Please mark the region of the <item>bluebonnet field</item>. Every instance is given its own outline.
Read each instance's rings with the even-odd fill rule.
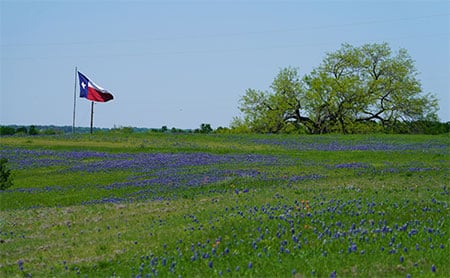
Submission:
[[[351,276],[444,277],[450,273],[449,254],[450,247],[448,170],[449,162],[448,136],[306,136],[162,134],[82,135],[71,137],[2,137],[0,156],[8,158],[15,175],[15,186],[0,193],[1,202],[0,227],[0,272],[5,276],[45,276],[204,277],[224,276],[279,277],[346,277]]]

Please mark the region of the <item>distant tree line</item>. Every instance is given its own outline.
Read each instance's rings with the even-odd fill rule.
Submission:
[[[121,126],[119,127],[115,126],[111,129],[105,128],[94,128],[94,132],[125,134],[149,132],[162,133],[198,133],[205,134],[221,132],[230,132],[230,128],[219,127],[215,130],[207,123],[202,123],[198,129],[182,129],[174,127],[169,129],[166,125],[159,128],[140,128],[128,126]],[[28,127],[25,126],[10,125],[6,126],[0,126],[0,136],[23,135],[49,135],[68,134],[73,132],[72,127],[70,126],[38,126],[32,125]],[[75,127],[75,133],[82,134],[91,132],[89,127]]]
[[[151,129],[149,130],[153,132],[170,133],[199,133],[206,134],[213,133],[214,131],[210,124],[206,123],[202,123],[200,126],[200,128],[194,129],[181,129],[173,127],[170,130],[167,126],[163,126],[159,129]]]
[[[450,122],[426,121],[398,122],[387,127],[383,126],[380,123],[374,122],[360,123],[356,126],[353,126],[350,133],[355,134],[383,133],[388,134],[421,134],[434,135],[450,133]],[[262,132],[254,131],[249,127],[242,124],[231,127],[233,128],[219,128],[214,131],[216,133],[264,133]],[[277,133],[294,134],[308,134],[307,130],[300,128],[292,128],[283,130]],[[338,130],[334,133],[341,133]]]
[[[72,126],[66,126],[44,125],[33,125],[29,126],[11,125],[6,125],[4,126],[0,126],[0,136],[15,135],[59,135],[64,134],[73,133]],[[87,127],[76,127],[75,129],[76,133],[89,133],[91,128]],[[93,128],[97,131],[102,130],[110,130],[105,128]]]
[[[335,133],[368,133],[375,132],[398,133],[420,133],[433,134],[449,132],[449,123],[440,123],[437,116],[438,104],[436,96],[430,93],[423,93],[413,61],[404,48],[394,54],[387,43],[382,44],[367,44],[357,47],[344,43],[341,48],[334,52],[326,54],[322,63],[309,74],[300,77],[297,68],[288,67],[281,69],[273,81],[268,92],[249,88],[240,99],[239,108],[244,117],[235,117],[231,125],[231,129],[259,133],[308,133],[312,134]]]
[[[30,135],[37,135],[39,134],[39,130],[33,125],[32,125],[28,127],[29,128],[22,126],[17,127],[13,126],[0,126],[0,135],[4,136],[5,135],[13,135],[17,134]]]
[[[359,124],[359,133],[372,133],[376,132],[381,133],[404,134],[442,134],[450,132],[450,122],[442,123],[438,121],[416,121],[414,122],[398,122],[388,129],[375,122],[366,123],[365,125]],[[169,129],[166,125],[159,128],[146,128],[124,127],[115,127],[111,129],[105,128],[94,128],[95,133],[102,132],[102,133],[121,134],[143,133],[147,132],[160,133],[185,134],[193,133],[206,134],[226,134],[255,133],[248,127],[243,125],[232,127],[218,127],[214,130],[210,124],[202,123],[198,129],[182,129],[173,127]],[[68,126],[67,127],[45,126],[32,126],[28,127],[18,126],[0,126],[0,136],[23,135],[28,135],[32,136],[39,135],[51,135],[72,134],[72,128]],[[90,132],[90,127],[76,127],[76,134],[86,134]],[[285,133],[297,134],[306,133],[300,129],[296,129],[282,131]]]

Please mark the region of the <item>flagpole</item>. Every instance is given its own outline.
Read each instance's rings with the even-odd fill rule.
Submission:
[[[73,113],[73,117],[72,132],[74,135],[75,131],[75,124],[76,108],[76,91],[77,75],[77,65],[75,68],[74,85],[74,100]]]
[[[94,103],[92,100],[91,105],[91,117],[90,130],[91,135],[93,132],[93,123],[94,107]]]

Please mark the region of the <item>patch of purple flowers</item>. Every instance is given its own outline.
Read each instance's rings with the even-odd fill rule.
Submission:
[[[280,180],[294,182],[319,179],[321,175],[314,174],[296,175],[282,175],[275,172],[270,175],[258,169],[268,166],[288,166],[297,165],[297,161],[281,156],[246,154],[227,154],[223,155],[203,153],[115,153],[84,151],[29,150],[9,147],[0,149],[1,153],[9,158],[15,169],[26,169],[30,167],[39,167],[62,166],[63,172],[85,172],[90,173],[103,172],[124,171],[132,173],[126,181],[119,181],[106,185],[86,184],[84,187],[95,187],[105,190],[112,190],[124,188],[143,188],[137,191],[120,196],[106,196],[97,200],[86,200],[83,204],[100,203],[114,203],[148,199],[159,199],[161,193],[185,187],[197,187],[238,178],[247,178],[263,180]],[[56,191],[73,190],[73,186],[50,186],[43,188],[16,188],[8,191],[39,193],[50,191]],[[246,188],[241,192],[246,193],[250,189]],[[84,186],[77,186],[81,190]]]
[[[340,169],[344,168],[348,169],[363,168],[367,168],[370,166],[364,163],[354,162],[353,163],[349,163],[335,164],[334,167]]]

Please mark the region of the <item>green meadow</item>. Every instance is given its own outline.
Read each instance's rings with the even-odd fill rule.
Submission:
[[[0,277],[308,277],[448,277],[450,271],[449,136],[401,135],[246,135],[135,133],[127,134],[105,132],[92,135],[16,136],[0,138],[0,156],[9,159],[8,166],[13,172],[13,186],[0,192]]]

